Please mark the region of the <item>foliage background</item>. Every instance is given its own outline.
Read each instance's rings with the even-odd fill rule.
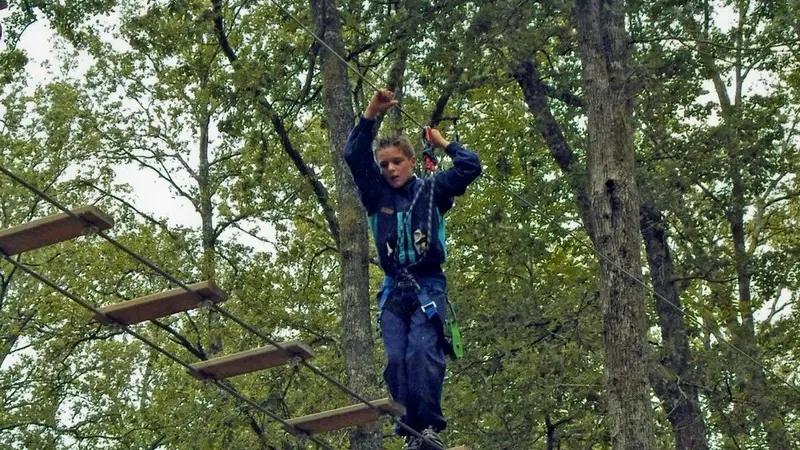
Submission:
[[[319,45],[272,3],[234,0],[223,4],[221,15],[240,59],[233,65],[221,54],[211,1],[88,0],[81,2],[21,2],[4,18],[6,38],[0,57],[0,163],[69,205],[97,204],[116,219],[113,236],[185,281],[213,277],[231,296],[225,307],[273,337],[306,339],[318,353],[315,364],[334,375],[343,372],[337,245],[308,178],[334,190],[317,69]],[[478,179],[448,217],[450,293],[459,311],[468,357],[450,365],[444,403],[450,418],[447,440],[480,449],[609,449],[595,256],[582,225],[570,179],[557,164],[513,73],[518,62],[535,61],[559,127],[583,171],[585,119],[572,4],[561,2],[341,1],[347,60],[376,83],[403,61],[403,108],[424,121],[446,100],[441,129],[478,151],[490,177]],[[633,46],[631,82],[639,86],[635,116],[639,183],[659,208],[673,254],[682,306],[686,309],[694,382],[699,391],[711,449],[769,449],[757,400],[767,399],[792,445],[800,443],[799,394],[768,374],[766,391],[752,391],[750,362],[714,337],[709,329],[755,356],[770,371],[798,386],[798,191],[798,95],[800,91],[800,5],[795,1],[652,2],[628,2],[628,26]],[[285,435],[275,424],[186,375],[183,370],[129,337],[94,324],[86,311],[2,262],[0,293],[0,447],[13,449],[312,448]],[[20,259],[95,304],[104,305],[169,288],[167,283],[96,238],[83,238],[23,255]],[[236,388],[287,418],[345,405],[346,397],[307,371],[285,368],[236,378]],[[203,310],[140,326],[144,335],[190,360],[260,346],[255,338]],[[5,177],[0,184],[0,229],[55,211]],[[52,28],[54,48],[41,83],[25,75],[30,53],[19,46],[32,25]],[[667,411],[654,394],[658,449],[676,447]],[[655,309],[649,301],[651,357],[656,364],[665,350]],[[180,223],[170,214],[153,214],[155,203],[177,204],[190,205],[192,220]],[[158,196],[141,196],[140,181],[119,183],[121,173],[135,172],[144,184],[160,179]],[[751,276],[751,298],[744,300],[737,289],[737,269],[744,260]],[[351,74],[354,109],[362,109],[372,89]],[[744,254],[737,251],[732,224],[737,209],[743,211]],[[307,25],[314,23],[307,3],[282,2]],[[287,139],[313,174],[301,175],[286,153]],[[347,447],[345,434],[325,435],[335,448]],[[401,448],[386,426],[385,448]],[[379,269],[371,267],[373,292],[380,279]],[[418,131],[407,120],[400,125],[414,137]],[[374,361],[383,361],[377,335]]]

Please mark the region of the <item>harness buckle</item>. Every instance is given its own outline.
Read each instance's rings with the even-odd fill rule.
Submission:
[[[420,306],[421,309],[426,315],[429,319],[434,316],[437,312],[437,307],[434,301],[432,299],[431,301],[427,303]]]

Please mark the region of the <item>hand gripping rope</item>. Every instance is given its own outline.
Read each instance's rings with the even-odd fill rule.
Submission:
[[[437,168],[438,161],[435,155],[433,146],[431,142],[431,127],[424,127],[424,137],[423,141],[424,151],[423,150],[424,163],[423,167],[426,174],[434,174]]]

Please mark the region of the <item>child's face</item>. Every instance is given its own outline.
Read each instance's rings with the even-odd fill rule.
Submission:
[[[382,174],[388,183],[394,188],[402,187],[411,177],[416,163],[416,159],[405,155],[401,148],[394,146],[390,146],[379,150],[376,154],[376,158]]]

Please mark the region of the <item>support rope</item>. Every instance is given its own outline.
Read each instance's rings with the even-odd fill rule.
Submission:
[[[203,372],[199,371],[183,360],[169,351],[164,349],[133,329],[129,326],[117,322],[87,301],[68,291],[38,272],[28,267],[0,250],[3,258],[24,272],[43,283],[62,295],[72,300],[81,306],[97,315],[104,317],[108,321],[144,343],[149,347],[165,356],[180,365],[192,374],[197,377],[211,382],[222,390],[262,412],[272,419],[293,430],[296,434],[310,439],[321,447],[330,450],[334,450],[331,446],[315,437],[306,433],[273,413],[255,401],[243,395],[227,382],[220,380],[207,378]]]

